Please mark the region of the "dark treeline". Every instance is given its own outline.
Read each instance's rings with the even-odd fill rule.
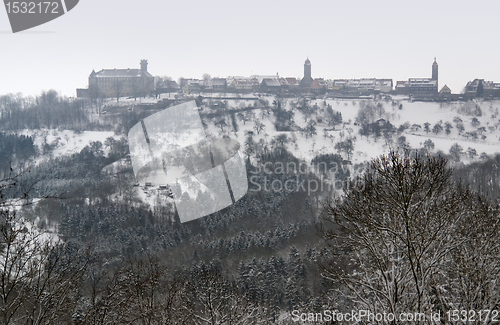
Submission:
[[[38,129],[62,129],[78,131],[93,130],[112,130],[119,134],[126,134],[133,125],[154,112],[145,111],[137,112],[125,110],[117,114],[109,115],[100,115],[100,110],[87,100],[70,98],[62,96],[55,90],[43,91],[40,95],[33,97],[27,97],[20,94],[10,94],[0,96],[0,129],[7,131],[11,130],[13,131],[25,129],[35,130]]]
[[[72,100],[62,97],[55,90],[49,90],[34,98],[30,97],[24,97],[21,95],[5,95],[0,97],[0,109],[1,113],[0,126],[5,130],[33,129],[48,128],[64,128],[71,129],[80,128],[87,124],[88,120],[85,114],[83,101],[79,100]]]
[[[181,225],[174,214],[173,205],[166,205],[160,210],[154,210],[138,201],[129,192],[134,178],[131,170],[122,170],[115,178],[102,175],[102,168],[125,154],[120,143],[109,141],[110,150],[108,155],[104,155],[101,143],[93,142],[78,153],[66,157],[54,158],[37,166],[28,174],[21,177],[21,183],[35,183],[36,196],[50,196],[35,205],[28,205],[22,211],[23,218],[34,221],[42,229],[56,229],[60,238],[78,247],[92,246],[94,268],[113,274],[120,271],[128,258],[138,262],[148,256],[157,258],[160,264],[168,265],[168,271],[176,270],[189,279],[189,270],[218,261],[221,269],[218,281],[229,281],[234,292],[236,301],[243,301],[250,306],[258,306],[260,319],[278,319],[280,311],[290,310],[299,303],[304,306],[323,294],[324,288],[317,284],[320,278],[318,269],[314,261],[320,249],[315,247],[320,243],[315,228],[317,212],[320,208],[319,199],[325,192],[315,192],[310,195],[298,188],[288,191],[265,191],[264,184],[270,185],[274,181],[285,182],[289,180],[299,181],[318,179],[315,175],[308,172],[296,174],[297,170],[268,174],[262,167],[247,165],[248,175],[253,177],[249,193],[235,205],[212,215]],[[260,157],[265,165],[272,170],[288,163],[296,167],[302,162],[281,148]],[[82,309],[79,317],[87,317],[89,311]],[[272,285],[261,289],[262,281]],[[115,197],[116,193],[124,193],[120,200]],[[273,270],[278,268],[280,274],[274,275]],[[85,275],[81,281],[87,281]],[[306,246],[311,247],[306,253]],[[264,274],[258,277],[252,275]]]
[[[6,177],[10,174],[11,170],[10,170],[12,166],[18,164],[14,162],[27,161],[36,156],[36,148],[31,137],[25,136],[24,135],[6,134],[0,131],[0,179]]]
[[[2,226],[0,233],[0,245],[4,258],[0,266],[0,319],[3,324],[180,324],[268,324],[278,319],[280,309],[300,303],[307,304],[308,292],[301,292],[318,277],[306,272],[306,265],[315,265],[310,259],[302,258],[296,249],[291,248],[289,257],[254,260],[248,264],[240,263],[235,275],[228,274],[228,270],[217,257],[203,263],[196,255],[190,264],[181,265],[164,250],[159,254],[141,253],[112,259],[103,253],[97,253],[98,245],[89,246],[77,241],[53,242],[41,241],[39,233],[35,230],[26,228],[13,212],[1,210]],[[262,287],[264,281],[272,287]]]
[[[97,198],[103,199],[108,198],[117,187],[117,182],[102,176],[102,169],[109,164],[125,157],[128,152],[128,145],[124,139],[116,140],[110,138],[105,141],[105,145],[109,148],[109,153],[105,156],[103,144],[99,141],[95,141],[84,147],[80,152],[67,156],[54,157],[40,162],[35,166],[29,163],[21,166],[13,165],[14,170],[11,170],[10,160],[5,159],[2,165],[4,175],[12,174],[16,171],[22,171],[15,177],[18,181],[15,186],[3,191],[4,197],[12,197],[13,193],[22,193],[29,198],[52,197],[77,199],[84,195],[92,199]],[[27,146],[22,149],[23,156],[31,152],[31,157],[35,157],[32,138],[8,136],[9,139],[21,139],[19,143]],[[131,168],[121,173],[119,179],[122,183],[128,180],[132,182],[133,175]],[[45,148],[49,153],[51,149]],[[16,157],[22,153],[16,153]],[[21,150],[16,148],[17,152]]]
[[[82,180],[67,198],[46,199],[21,211],[25,219],[37,221],[40,228],[55,227],[60,238],[64,240],[61,247],[72,247],[74,256],[78,251],[85,272],[78,273],[77,287],[70,287],[77,295],[64,295],[55,289],[54,297],[64,297],[64,308],[56,309],[54,303],[46,305],[43,299],[33,298],[33,308],[43,308],[48,316],[37,321],[41,324],[58,323],[79,324],[118,324],[143,323],[146,318],[150,324],[205,324],[229,323],[239,318],[246,323],[273,323],[278,321],[280,314],[301,306],[320,306],[326,293],[315,260],[320,253],[319,242],[314,226],[316,221],[313,201],[303,192],[280,192],[252,191],[235,205],[210,216],[184,224],[179,224],[171,210],[153,211],[144,205],[113,201],[109,194],[119,192],[120,183],[107,188],[108,180],[98,173],[106,158],[98,149],[98,144],[92,144],[73,156],[51,160],[50,164],[38,166],[39,170],[31,174],[34,178],[50,167],[49,178],[38,182],[49,189],[65,181],[72,187],[71,180]],[[24,312],[32,306],[20,302],[20,311],[12,312],[13,305],[3,310],[5,314],[12,313],[11,324],[31,317]],[[249,165],[248,172],[261,180],[266,176],[284,181],[295,176],[293,172],[286,174],[268,175],[262,170],[257,174],[257,167]],[[297,159],[282,151],[267,156],[270,166]],[[56,272],[47,281],[64,276]],[[301,180],[314,176],[303,174]],[[85,247],[92,247],[88,253]],[[80,186],[85,179],[85,187]]]
[[[471,163],[471,164],[455,168],[453,177],[456,182],[460,182],[467,185],[472,189],[493,200],[498,200],[500,197],[500,155],[497,154],[493,157],[483,159],[483,161]]]
[[[406,162],[397,157],[374,164],[365,177],[366,187],[348,189],[343,200],[327,207],[324,220],[316,218],[314,199],[302,192],[281,192],[251,191],[238,204],[202,219],[180,224],[171,210],[153,211],[146,206],[102,199],[92,195],[107,181],[90,183],[87,191],[75,192],[69,200],[47,199],[20,212],[25,218],[33,220],[45,216],[46,227],[55,226],[63,242],[48,246],[41,243],[19,250],[19,241],[36,243],[37,231],[14,228],[15,213],[3,210],[2,250],[12,252],[10,259],[35,254],[42,257],[42,268],[30,264],[31,276],[10,284],[15,291],[4,296],[0,311],[6,325],[32,321],[38,324],[168,324],[266,324],[291,322],[279,319],[295,310],[321,313],[324,309],[364,307],[376,312],[404,309],[415,311],[446,311],[459,306],[457,298],[472,309],[478,304],[495,304],[497,291],[490,281],[500,269],[493,258],[498,252],[494,221],[499,217],[494,203],[463,188],[467,181],[457,188],[456,173],[465,172],[458,168],[452,173],[439,158],[419,163],[408,157]],[[418,254],[388,256],[384,263],[375,264],[369,253],[353,254],[353,250],[363,252],[370,247],[382,250],[393,245],[396,250],[413,242],[399,241],[385,233],[390,229],[409,232],[428,242],[428,251],[419,253],[420,246],[412,247]],[[415,223],[406,228],[399,228],[398,200],[431,200],[419,207],[430,212],[413,211]],[[385,302],[383,290],[372,306],[360,304],[352,290],[357,288],[369,297],[376,286],[393,286],[398,298]],[[389,178],[405,180],[386,203],[378,205],[386,191],[376,191]],[[431,272],[432,279],[418,273],[417,280],[395,270],[413,267],[410,261],[416,261]],[[280,152],[269,156],[268,169],[296,158]],[[249,175],[287,180],[290,175],[270,175],[249,164]],[[361,226],[378,220],[383,215],[395,221],[379,229]],[[475,300],[469,300],[467,284],[484,292]],[[398,268],[385,269],[392,277],[382,278],[378,270],[385,262]],[[463,283],[472,268],[484,278]],[[341,160],[335,155],[317,157],[316,162]],[[485,270],[476,270],[472,263],[480,255]],[[423,299],[420,305],[412,297],[412,289]],[[360,242],[347,234],[353,232],[366,239]],[[474,171],[481,169],[483,165],[463,167]],[[431,184],[432,193],[426,196],[426,184]],[[439,239],[445,248],[432,244]],[[483,162],[486,166],[494,162],[496,158]],[[41,289],[40,282],[48,284],[47,289]],[[330,219],[334,214],[346,219]],[[436,218],[422,223],[420,218]],[[449,255],[441,249],[453,248]],[[393,275],[403,287],[393,283]],[[397,164],[409,164],[401,170]],[[407,197],[405,191],[417,191]],[[453,218],[458,212],[461,216],[457,221]],[[426,258],[438,258],[433,263]],[[307,180],[314,176],[303,174]],[[393,201],[395,205],[384,207]]]
[[[180,224],[174,213],[173,202],[166,204],[160,209],[154,209],[141,203],[132,192],[133,174],[131,169],[124,169],[114,176],[106,176],[102,174],[102,168],[125,153],[120,151],[121,145],[119,141],[111,144],[116,150],[111,149],[108,155],[104,155],[100,143],[94,142],[87,146],[78,153],[66,157],[54,158],[37,166],[28,174],[22,176],[16,187],[22,187],[23,183],[32,184],[37,197],[41,196],[52,197],[24,210],[33,219],[44,216],[44,222],[49,225],[57,225],[60,236],[68,240],[77,240],[84,243],[105,241],[102,247],[122,245],[117,255],[125,255],[139,252],[149,247],[155,252],[184,243],[199,245],[201,251],[217,251],[211,257],[237,250],[248,250],[252,247],[268,249],[274,251],[279,247],[278,243],[286,242],[299,234],[302,227],[311,227],[316,221],[316,212],[319,208],[318,198],[326,193],[318,191],[306,195],[307,188],[291,187],[289,191],[277,191],[269,190],[273,181],[285,182],[290,179],[295,184],[318,178],[311,173],[295,174],[297,170],[289,170],[285,173],[275,173],[269,174],[263,169],[248,164],[248,174],[251,178],[250,189],[246,196],[229,208],[204,218],[185,224]],[[268,168],[274,169],[292,162],[292,166],[298,166],[299,161],[283,149],[264,157]],[[129,241],[141,244],[130,250],[125,248],[132,246]],[[123,238],[127,238],[127,243],[121,242]],[[144,241],[144,237],[149,237],[148,241]],[[127,231],[126,237],[121,233]]]

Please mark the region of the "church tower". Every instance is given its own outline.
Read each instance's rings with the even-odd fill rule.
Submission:
[[[311,73],[311,64],[309,59],[307,58],[304,64],[304,79],[312,80]]]
[[[436,58],[434,58],[434,62],[432,66],[432,80],[434,80],[438,81],[438,63],[436,62]]]
[[[300,83],[300,86],[303,88],[309,88],[313,80],[311,76],[311,63],[309,59],[307,58],[304,64],[304,76]]]

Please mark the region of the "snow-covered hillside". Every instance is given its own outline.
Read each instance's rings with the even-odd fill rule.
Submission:
[[[267,144],[271,150],[272,140],[282,134],[289,140],[285,147],[297,157],[309,161],[318,154],[335,153],[334,145],[349,138],[356,138],[352,162],[364,162],[389,151],[389,147],[384,138],[364,137],[359,135],[360,127],[355,121],[360,107],[369,103],[382,105],[385,111],[380,117],[389,122],[397,128],[405,124],[409,127],[396,135],[405,137],[408,145],[414,149],[423,148],[426,140],[431,139],[435,146],[433,152],[441,151],[447,153],[456,142],[464,149],[463,162],[478,160],[481,153],[491,155],[500,151],[500,118],[499,114],[500,100],[443,103],[423,102],[411,102],[402,97],[394,97],[391,99],[374,101],[368,100],[317,99],[309,101],[309,106],[319,108],[312,115],[306,116],[299,110],[292,108],[291,103],[298,99],[284,99],[285,109],[294,111],[293,122],[298,128],[294,131],[275,131],[275,117],[265,109],[259,108],[251,109],[255,117],[245,122],[236,117],[238,132],[234,132],[230,114],[255,105],[256,100],[234,99],[226,100],[227,110],[224,118],[227,126],[222,129],[216,125],[218,118],[204,118],[207,127],[206,133],[215,137],[226,134],[244,144],[249,132],[253,132],[253,139],[255,143]],[[42,130],[32,132],[24,131],[23,134],[35,136],[35,144],[41,146],[44,141],[56,144],[53,155],[57,156],[78,152],[92,141],[104,142],[107,137],[119,138],[111,132],[86,131],[80,134],[69,131]],[[343,124],[334,128],[321,121],[326,105],[331,105],[332,109],[342,114]],[[298,130],[305,128],[311,119],[315,121],[316,135],[307,135]],[[477,156],[470,159],[465,153],[469,147],[476,150]],[[122,99],[120,104],[125,106],[136,103],[135,99]],[[271,105],[275,98],[271,96],[259,98]],[[461,119],[464,130],[458,131],[456,118]],[[443,129],[436,134],[432,130],[436,124],[440,124]],[[264,124],[262,132],[256,132],[256,122]],[[448,135],[445,128],[447,122],[453,126]],[[210,109],[205,108],[201,113],[211,113]],[[397,138],[394,137],[392,146],[397,146]],[[429,133],[425,129],[425,123],[429,123]],[[214,94],[212,98],[216,98],[222,94]],[[476,116],[479,108],[482,116]],[[478,121],[472,126],[474,117]],[[416,129],[411,127],[416,125]]]
[[[257,163],[257,153],[270,152],[279,147],[284,147],[298,158],[308,163],[315,157],[321,154],[340,153],[343,158],[355,164],[366,162],[387,152],[393,147],[404,145],[416,149],[426,148],[433,153],[440,151],[448,155],[452,146],[458,144],[462,150],[456,157],[463,163],[475,162],[485,156],[500,153],[500,119],[499,115],[500,101],[479,101],[444,103],[422,102],[411,102],[404,98],[391,98],[375,100],[347,100],[324,98],[307,100],[295,98],[280,99],[282,110],[288,113],[288,131],[276,131],[277,114],[274,102],[277,98],[269,96],[259,97],[254,96],[250,99],[205,99],[200,112],[207,136],[213,138],[227,136],[237,140],[251,160]],[[32,136],[35,144],[41,154],[36,160],[37,164],[52,158],[69,155],[80,152],[84,147],[95,141],[103,143],[104,154],[107,155],[110,148],[104,144],[110,136],[117,140],[121,137],[110,131],[89,131],[77,132],[66,130],[42,129],[40,130],[22,130],[14,133]],[[362,127],[357,118],[359,110],[369,106],[378,108],[378,113],[370,119],[371,123],[390,123],[393,127],[393,133],[367,136],[360,133]],[[136,186],[131,189],[141,201],[153,206],[165,205],[157,198],[162,197],[169,202],[169,198],[152,188],[143,189]],[[123,159],[103,169],[103,176],[131,168],[129,159]],[[355,146],[351,153],[336,150],[336,144],[350,139]],[[329,123],[328,116],[332,111],[342,113],[342,123]],[[253,154],[248,152],[249,138],[254,148]],[[124,99],[120,102],[125,105],[133,101]]]
[[[463,162],[478,160],[481,153],[489,155],[500,152],[500,120],[498,113],[500,101],[455,102],[451,103],[413,102],[400,99],[372,101],[368,100],[352,100],[316,99],[309,102],[310,107],[316,105],[319,109],[307,118],[300,110],[294,110],[294,125],[303,130],[311,119],[315,121],[316,134],[312,135],[299,131],[276,131],[274,124],[275,119],[272,114],[266,115],[265,109],[253,109],[254,118],[245,122],[237,119],[238,132],[234,132],[230,120],[226,118],[227,127],[223,130],[217,126],[217,118],[208,121],[206,133],[215,136],[220,136],[226,133],[244,145],[248,132],[253,132],[253,142],[272,146],[272,140],[282,134],[287,135],[288,141],[286,148],[296,156],[309,161],[318,154],[336,153],[335,144],[348,138],[356,138],[352,162],[362,162],[388,152],[391,146],[398,146],[397,138],[404,136],[408,145],[414,149],[423,148],[426,140],[431,139],[435,146],[431,152],[441,151],[448,154],[451,147],[457,142],[463,149]],[[381,105],[385,111],[380,117],[398,128],[406,123],[406,128],[394,134],[391,145],[384,138],[362,137],[359,133],[361,127],[355,123],[360,106],[368,104]],[[326,105],[331,105],[332,109],[342,113],[343,123],[334,128],[320,121]],[[253,101],[236,101],[227,104],[236,108],[253,105]],[[476,149],[477,156],[470,158],[465,154],[468,148]],[[255,127],[258,122],[264,124],[264,130],[258,134]],[[293,110],[290,105],[295,99],[288,99],[286,103],[286,110]],[[448,122],[452,127],[447,135],[444,125]],[[437,123],[442,127],[436,129],[437,133],[433,132],[433,128]],[[272,104],[273,97],[268,97],[265,100]],[[425,123],[429,123],[429,130],[425,130]],[[463,125],[463,130],[458,130],[458,124]]]
[[[14,133],[27,136],[33,137],[34,144],[39,150],[42,155],[37,161],[38,162],[42,161],[50,157],[56,157],[69,155],[80,152],[83,148],[93,142],[98,141],[104,144],[107,138],[111,137],[116,139],[120,138],[110,131],[89,131],[77,132],[70,130],[45,129],[37,130],[29,130],[25,129]],[[50,154],[43,155],[43,148],[46,144],[51,147]],[[104,148],[106,154],[106,148]]]

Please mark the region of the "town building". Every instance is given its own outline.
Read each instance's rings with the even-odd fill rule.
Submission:
[[[386,93],[392,91],[393,87],[393,83],[392,79],[361,78],[363,79],[337,79],[333,80],[332,89],[334,91],[346,92],[355,93]]]
[[[278,79],[278,78],[274,77],[276,78],[266,78],[262,79],[261,85],[261,89],[264,91],[271,92],[278,92],[282,89],[281,84]]]
[[[433,96],[437,95],[438,91],[438,85],[437,80],[433,80],[430,78],[410,78],[406,84],[407,89],[407,93],[415,97],[426,97]]]
[[[492,81],[486,81],[483,79],[476,79],[468,82],[465,88],[465,93],[468,97],[473,98],[479,96],[487,97],[492,96],[500,96],[500,83],[496,83]],[[479,88],[481,83],[483,89],[481,94],[478,93],[478,86]]]
[[[432,66],[432,71],[431,78],[409,78],[407,82],[402,81],[398,81],[396,85],[396,92],[398,93],[407,94],[419,98],[429,98],[434,97],[438,95],[438,64],[435,57]]]
[[[281,77],[277,80],[280,82],[281,87],[283,90],[294,91],[298,89],[299,88],[299,84],[296,78],[290,77],[287,78]]]
[[[203,81],[204,80],[194,79],[182,79],[181,82],[181,89],[185,91],[187,93],[192,93],[199,92],[203,89],[205,89],[205,85]]]
[[[451,89],[445,84],[441,90],[438,92],[442,95],[450,95],[451,93]]]
[[[213,78],[211,81],[211,85],[213,90],[222,92],[226,91],[227,87],[227,80],[224,78]]]
[[[322,78],[315,78],[311,83],[309,87],[309,89],[316,93],[325,93],[327,89],[327,81],[326,81]]]
[[[100,97],[102,98],[131,96],[136,97],[149,95],[154,92],[154,77],[148,72],[147,67],[148,63],[147,60],[141,60],[140,65],[140,69],[103,69],[97,72],[94,69],[89,76],[89,84],[88,89],[77,89],[77,97]]]
[[[171,80],[167,80],[165,83],[167,92],[176,92],[180,90],[180,87],[176,81]]]
[[[395,92],[399,94],[403,94],[406,93],[406,81],[397,81],[396,84],[395,88]]]
[[[260,88],[260,84],[257,78],[239,77],[229,77],[227,83],[227,88],[228,90],[239,91],[252,91],[259,90]]]

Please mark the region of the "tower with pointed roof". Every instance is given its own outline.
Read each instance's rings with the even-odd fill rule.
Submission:
[[[300,86],[303,88],[309,88],[313,80],[311,76],[311,63],[309,59],[307,58],[304,64],[304,76],[300,83]]]
[[[307,58],[304,64],[304,78],[307,79],[311,79],[312,81],[311,72],[311,64],[309,59]]]
[[[434,80],[438,81],[438,64],[436,60],[436,56],[434,59],[434,61],[432,67],[432,80]]]

